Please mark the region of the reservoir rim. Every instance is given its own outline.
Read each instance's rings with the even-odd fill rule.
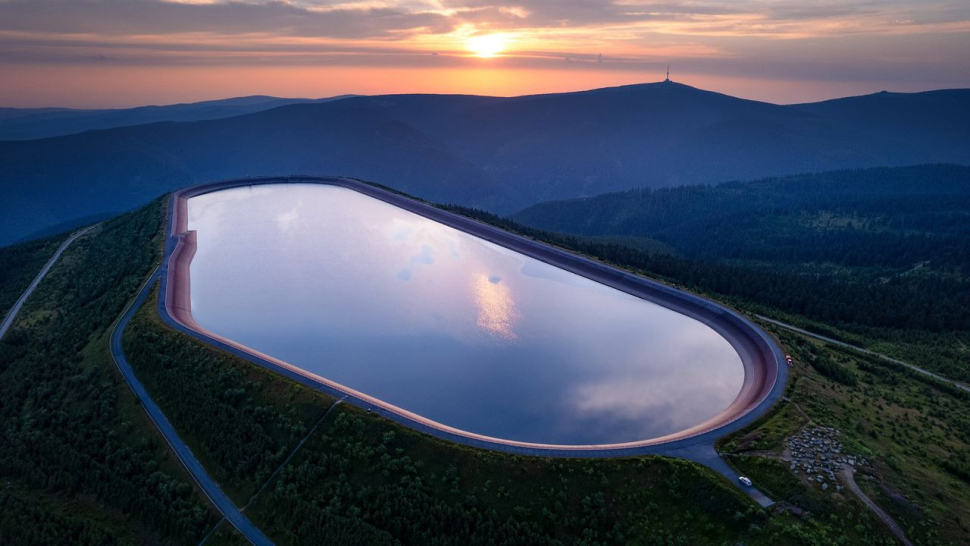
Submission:
[[[166,324],[175,329],[304,385],[335,397],[363,409],[373,411],[411,428],[442,439],[470,446],[518,454],[560,457],[614,457],[662,453],[698,444],[709,444],[719,437],[742,428],[762,415],[781,397],[787,380],[787,366],[782,351],[768,334],[742,315],[711,300],[526,237],[442,209],[381,187],[350,178],[294,175],[237,179],[201,184],[172,192],[168,209],[168,223],[162,267],[158,312]],[[550,444],[518,441],[482,435],[443,424],[312,373],[207,330],[197,323],[192,316],[189,267],[196,250],[196,232],[188,230],[188,200],[201,195],[235,188],[286,183],[297,184],[320,184],[346,188],[548,264],[661,306],[705,324],[730,343],[740,357],[744,371],[742,386],[735,400],[716,416],[684,430],[658,437],[629,442],[587,445]]]

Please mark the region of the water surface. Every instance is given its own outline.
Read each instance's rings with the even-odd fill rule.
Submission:
[[[562,444],[612,443],[647,439],[682,430],[714,416],[731,403],[740,390],[744,372],[738,354],[722,336],[695,320],[345,188],[312,184],[281,184],[228,189],[189,199],[189,229],[197,231],[198,249],[191,266],[192,311],[197,322],[208,330],[342,384],[444,424],[480,434],[521,441]]]

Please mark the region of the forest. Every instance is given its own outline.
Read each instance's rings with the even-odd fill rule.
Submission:
[[[832,172],[714,185],[634,191],[538,205],[511,216],[511,223],[576,236],[616,237],[618,244],[576,249],[725,295],[738,296],[791,313],[836,325],[943,331],[970,331],[970,167],[947,165],[920,166]],[[620,237],[656,240],[672,249],[671,256],[640,256]],[[570,239],[564,244],[590,247],[579,239]]]
[[[162,199],[145,208],[109,221],[72,245],[27,302],[16,322],[0,345],[0,543],[21,544],[183,544],[196,539],[216,521],[209,507],[196,493],[187,476],[166,449],[116,371],[107,350],[107,331],[160,256]],[[37,250],[30,262],[42,265],[49,257],[49,241],[22,245],[15,251],[23,256]],[[2,262],[2,269],[19,269],[8,262]]]
[[[62,242],[67,238],[68,234],[64,233],[59,235],[35,240],[22,244],[4,247],[0,247],[0,320],[4,317],[24,291],[40,271]]]
[[[660,457],[576,460],[523,457],[473,449],[437,440],[386,420],[296,385],[237,357],[214,351],[198,341],[170,329],[160,321],[151,298],[139,311],[124,341],[129,360],[195,453],[204,454],[206,467],[231,488],[234,499],[277,544],[369,544],[458,545],[567,544],[598,545],[632,543],[654,545],[728,544],[836,544],[843,543],[892,544],[879,523],[866,511],[840,511],[839,505],[818,499],[818,517],[800,518],[784,512],[773,514],[760,509],[722,478],[691,462]],[[308,440],[276,476],[266,474],[288,455],[303,434]],[[209,544],[242,544],[239,536],[223,528]],[[226,428],[227,417],[239,430],[213,433]]]
[[[255,524],[280,544],[709,544],[792,545],[895,544],[885,527],[853,497],[825,493],[793,476],[769,454],[781,451],[785,437],[806,424],[841,427],[850,448],[871,457],[874,465],[856,476],[864,490],[897,519],[918,545],[959,545],[970,520],[970,416],[965,394],[888,363],[830,347],[767,325],[796,360],[785,403],[744,431],[723,440],[719,449],[780,503],[772,510],[761,510],[719,476],[691,462],[657,457],[604,460],[561,460],[513,456],[462,447],[425,436],[301,386],[165,327],[155,311],[157,289],[126,330],[123,347],[135,371],[199,459]],[[107,332],[160,256],[163,200],[141,210],[110,221],[74,243],[31,299],[0,348],[0,543],[37,544],[162,544],[242,544],[242,539],[224,524],[209,535],[219,519],[197,493],[116,373],[107,350]],[[551,234],[474,210],[446,208],[712,296],[750,313],[801,309],[805,316],[824,317],[833,294],[864,299],[865,290],[850,291],[853,284],[824,276],[798,277],[744,265],[660,252],[668,244],[620,244],[607,237]],[[42,266],[56,241],[0,249]],[[852,336],[839,324],[864,325],[853,304],[825,323],[831,336]],[[915,327],[902,329],[916,347],[949,342],[939,334]],[[19,264],[4,260],[0,266],[3,289],[29,282],[30,274],[10,274]],[[958,358],[945,358],[935,368],[958,378],[966,367]],[[892,305],[920,305],[922,296],[900,293]]]

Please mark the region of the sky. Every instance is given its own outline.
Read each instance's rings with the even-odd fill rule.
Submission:
[[[0,0],[0,106],[101,108],[184,102],[257,94],[314,98],[346,94],[378,94],[415,92],[508,95],[567,91],[662,80],[669,62],[673,81],[737,96],[779,103],[795,103],[888,90],[908,92],[944,88],[970,87],[970,0],[512,0],[501,2],[490,0]]]

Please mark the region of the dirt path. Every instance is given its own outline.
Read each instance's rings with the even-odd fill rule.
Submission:
[[[874,512],[877,516],[905,546],[913,546],[912,542],[908,539],[903,530],[894,519],[884,511],[862,491],[854,479],[855,467],[846,465],[839,473],[846,486],[866,505]],[[786,446],[781,454],[768,450],[760,450],[745,452],[744,455],[768,458],[788,463],[792,460],[791,450]],[[807,418],[808,416],[795,404],[797,408]]]
[[[845,467],[841,473],[849,489],[861,499],[887,526],[900,541],[907,546],[913,546],[913,543],[909,540],[900,526],[872,500],[864,493],[854,480],[854,468],[850,467]]]

